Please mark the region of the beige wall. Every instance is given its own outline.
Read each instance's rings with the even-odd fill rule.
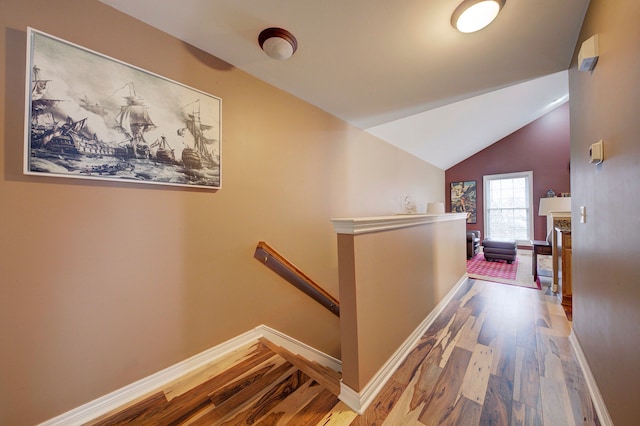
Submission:
[[[395,200],[402,192],[409,192],[418,200],[443,200],[444,172],[394,148],[297,99],[255,79],[225,63],[95,1],[3,0],[0,4],[0,256],[1,285],[0,424],[30,424],[50,418],[189,357],[263,323],[340,358],[338,319],[276,276],[252,257],[257,241],[266,240],[333,294],[338,296],[337,245],[330,218],[338,216],[394,214]],[[27,176],[22,175],[26,33],[27,25],[223,98],[223,188],[216,192],[193,189]]]
[[[345,384],[359,393],[452,288],[466,273],[465,215],[455,215],[463,217],[402,228],[354,235],[338,234],[340,267],[340,286],[343,359],[343,380]]]
[[[640,391],[640,365],[638,353],[640,346],[640,271],[638,263],[640,252],[640,123],[637,116],[640,109],[640,25],[640,3],[636,0],[591,0],[578,45],[594,34],[599,34],[600,58],[593,73],[577,71],[575,58],[569,75],[571,104],[571,155],[573,274],[573,326],[615,425],[638,424],[637,402]],[[600,165],[588,164],[589,145],[604,139],[604,162]],[[586,224],[579,223],[579,206],[586,206]]]

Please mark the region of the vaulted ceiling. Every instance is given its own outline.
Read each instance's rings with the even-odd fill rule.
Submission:
[[[442,169],[446,169],[536,119],[568,99],[567,73],[589,0],[508,0],[497,19],[485,29],[469,34],[460,33],[451,26],[451,14],[462,0],[315,0],[100,0],[105,3],[203,50],[388,142]],[[258,34],[266,27],[282,27],[292,32],[298,40],[298,50],[289,60],[279,61],[267,57],[258,45]]]

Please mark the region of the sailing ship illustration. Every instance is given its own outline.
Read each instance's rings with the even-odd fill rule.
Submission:
[[[127,137],[127,141],[124,145],[129,151],[130,156],[137,159],[150,158],[150,148],[143,135],[156,127],[149,116],[148,109],[143,99],[136,94],[133,82],[126,84],[129,90],[129,95],[125,96],[126,104],[120,107],[120,110],[116,116],[116,129],[122,133]]]
[[[114,149],[99,141],[96,135],[88,135],[85,127],[87,118],[74,121],[71,117],[61,118],[61,111],[55,109],[58,104],[66,101],[48,97],[47,87],[50,80],[41,78],[41,69],[34,65],[33,70],[33,83],[31,97],[31,145],[35,148],[44,148],[57,154],[79,154],[114,155]]]
[[[202,123],[200,113],[200,99],[196,100],[182,108],[183,112],[189,107],[192,107],[191,112],[185,112],[184,122],[186,127],[177,130],[178,135],[186,139],[191,139],[191,144],[185,143],[185,147],[182,151],[181,159],[185,168],[194,169],[206,168],[211,169],[219,165],[211,151],[209,150],[209,146],[215,144],[216,140],[205,136],[205,131],[212,129],[214,127]]]
[[[150,148],[157,148],[155,152],[155,160],[161,163],[172,164],[176,163],[174,149],[171,148],[165,136],[161,135],[155,142],[150,145]]]
[[[36,115],[53,106],[59,102],[61,102],[61,100],[46,98],[47,85],[51,80],[43,79],[40,74],[41,69],[34,65],[33,70],[33,83],[31,95],[32,99],[32,110]]]
[[[59,173],[64,168],[70,174],[89,176],[121,177],[126,179],[151,180],[208,185],[218,179],[219,154],[216,148],[217,140],[207,136],[207,132],[214,127],[201,122],[200,99],[174,111],[174,115],[181,123],[171,125],[170,129],[176,129],[184,144],[181,152],[169,138],[159,132],[161,126],[157,126],[151,118],[147,101],[137,93],[133,81],[123,85],[108,97],[115,96],[116,102],[108,99],[102,103],[90,98],[86,93],[80,98],[76,98],[73,91],[67,90],[68,95],[59,96],[58,92],[66,93],[52,80],[43,78],[41,69],[37,66],[32,67],[30,133],[30,171]],[[72,117],[78,115],[78,110],[82,111],[79,119]],[[149,144],[150,134],[156,139]]]
[[[58,103],[63,101],[57,99],[47,98],[47,86],[50,81],[42,78],[40,74],[41,69],[33,65],[33,82],[31,94],[31,133],[32,145],[38,147],[46,145],[52,138],[56,136],[55,132],[56,122],[51,109]]]

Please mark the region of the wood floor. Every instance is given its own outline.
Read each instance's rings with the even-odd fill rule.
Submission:
[[[599,425],[584,379],[569,345],[570,325],[557,298],[542,291],[469,279],[426,333],[363,415],[358,415],[337,399],[339,374],[325,371],[319,366],[297,359],[269,342],[261,341],[235,352],[224,360],[207,367],[92,423],[103,425],[138,424],[169,425],[392,425]]]

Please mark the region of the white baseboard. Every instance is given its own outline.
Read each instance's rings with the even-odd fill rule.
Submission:
[[[342,372],[342,363],[341,361],[322,352],[310,346],[276,330],[264,325],[259,325],[255,330],[259,335],[284,348],[294,354],[300,355],[308,360],[316,362],[335,371]]]
[[[613,422],[606,407],[604,400],[601,394],[581,346],[576,336],[572,330],[569,337],[569,341],[585,378],[589,392],[601,425],[606,426],[613,426]]]
[[[260,325],[256,328],[167,368],[65,413],[40,424],[44,426],[66,426],[81,425],[159,389],[182,376],[211,363],[237,349],[255,342],[259,337],[264,337],[294,353],[299,354],[310,360],[320,363],[337,371],[341,371],[341,362],[336,359],[313,348],[293,338],[264,325]]]
[[[84,424],[159,389],[184,375],[213,362],[235,350],[252,343],[260,337],[264,337],[289,351],[337,371],[342,371],[341,361],[276,330],[264,325],[256,326],[256,328],[167,368],[44,422],[41,426],[72,426]],[[466,272],[455,285],[385,364],[360,393],[341,383],[340,399],[356,412],[362,413],[380,391],[384,385],[408,355],[421,337],[453,297],[458,289],[466,280],[468,276]]]
[[[427,330],[452,299],[462,284],[469,278],[466,272],[453,287],[405,341],[394,353],[360,392],[354,390],[342,382],[339,398],[341,400],[352,409],[358,413],[362,414],[406,358]]]

